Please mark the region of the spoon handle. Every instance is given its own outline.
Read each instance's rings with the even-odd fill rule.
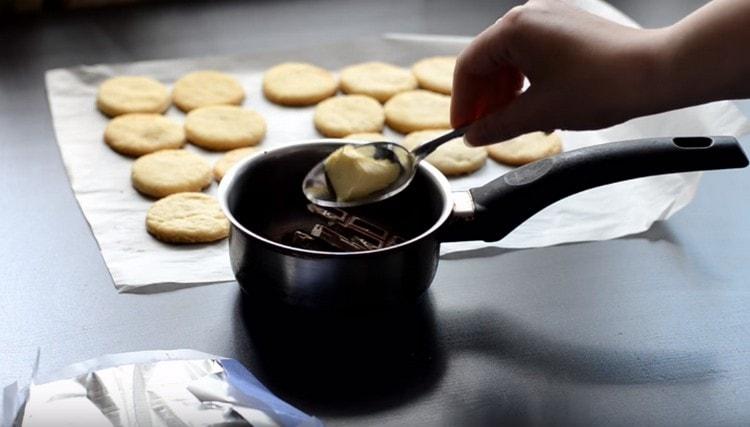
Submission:
[[[455,129],[448,133],[440,136],[437,138],[421,145],[413,150],[412,153],[418,160],[421,160],[427,156],[444,143],[453,139],[463,136],[468,129],[469,126],[465,126],[460,128]]]

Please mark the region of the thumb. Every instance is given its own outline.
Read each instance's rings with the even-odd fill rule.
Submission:
[[[548,92],[536,90],[532,86],[520,95],[505,108],[487,115],[473,123],[465,135],[466,141],[471,145],[476,146],[487,145],[507,140],[532,131],[546,131],[556,129],[556,112],[560,110]]]

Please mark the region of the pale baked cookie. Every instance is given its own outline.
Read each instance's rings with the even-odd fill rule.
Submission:
[[[487,146],[487,150],[491,158],[499,162],[510,165],[518,166],[533,162],[537,160],[558,154],[562,151],[562,141],[557,133],[547,134],[543,132],[535,132],[526,134],[504,142]]]
[[[137,76],[121,76],[108,79],[99,86],[96,102],[98,109],[108,116],[112,117],[128,113],[162,113],[170,106],[170,96],[167,87],[152,78]]]
[[[314,117],[314,123],[319,132],[328,137],[340,138],[353,133],[370,132],[379,132],[383,129],[385,118],[383,107],[374,99],[368,96],[360,95],[345,95],[327,99],[317,105]]]
[[[486,163],[487,153],[485,147],[469,147],[464,143],[463,138],[457,138],[443,144],[439,147],[425,159],[439,170],[445,175],[452,176],[469,174],[478,170]],[[404,138],[403,145],[410,150],[414,149],[420,145],[452,130],[443,128],[442,130],[433,130],[417,131],[409,134]]]
[[[187,139],[192,143],[209,150],[220,151],[255,145],[263,139],[266,133],[266,123],[261,115],[251,110],[236,106],[211,106],[195,109],[187,114],[185,122],[185,128]]]
[[[213,174],[216,181],[219,182],[230,168],[236,164],[241,160],[259,151],[254,147],[245,147],[232,150],[226,153],[219,159],[215,162],[213,169]]]
[[[245,91],[236,79],[229,75],[215,71],[196,71],[182,77],[175,83],[172,94],[174,104],[183,111],[187,112],[200,107],[215,105],[240,105],[245,97]]]
[[[414,64],[412,70],[421,88],[448,95],[452,94],[452,86],[453,76],[456,60],[456,56],[438,56],[424,59]]]
[[[223,213],[217,200],[211,196],[196,192],[184,192],[171,195],[155,202],[148,211],[146,218],[146,225],[147,231],[159,240],[169,243],[205,243],[220,240],[228,236],[230,227],[229,222]]]
[[[287,106],[305,106],[315,104],[334,95],[338,89],[338,84],[334,76],[328,71],[311,64],[290,62],[277,65],[266,71],[263,78],[263,92],[267,99],[274,103]]]
[[[417,85],[416,79],[410,71],[390,64],[379,62],[368,62],[347,67],[342,70],[340,76],[340,83],[342,91],[348,94],[359,94],[371,96],[381,102],[385,102],[393,96],[401,92],[416,89]]]
[[[393,129],[402,133],[407,133],[422,130],[450,128],[450,97],[424,90],[416,90],[398,94],[385,103],[386,123]]]
[[[344,139],[359,141],[371,142],[375,142],[388,141],[388,138],[381,133],[369,132],[365,132],[363,133],[356,133],[345,136]]]
[[[182,147],[185,142],[185,133],[182,125],[158,114],[136,113],[131,113],[116,117],[110,121],[105,130],[104,140],[114,151],[127,156],[136,157],[163,149],[173,149]]]
[[[182,149],[176,150],[163,150],[142,156],[135,161],[132,166],[131,180],[135,189],[146,195],[159,198],[172,194],[182,192],[199,191],[208,186],[212,181],[211,166],[198,155]]]

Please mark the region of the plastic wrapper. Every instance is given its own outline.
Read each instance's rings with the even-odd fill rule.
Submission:
[[[238,361],[189,350],[175,350],[113,354],[75,364],[48,375],[39,375],[35,372],[29,384],[15,383],[5,388],[0,419],[3,426],[118,426],[202,426],[317,427],[323,425],[319,420],[304,413],[276,397],[266,388]]]

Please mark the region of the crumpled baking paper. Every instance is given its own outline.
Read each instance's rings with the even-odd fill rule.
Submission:
[[[169,85],[183,74],[198,69],[217,69],[234,75],[246,89],[247,97],[244,105],[261,113],[268,122],[268,134],[260,147],[266,149],[320,137],[312,126],[313,108],[285,108],[267,102],[261,92],[262,72],[274,64],[285,61],[308,61],[333,70],[362,61],[381,60],[407,66],[424,57],[458,53],[470,39],[457,37],[392,34],[376,40],[370,39],[282,52],[270,52],[250,57],[195,58],[120,64],[84,66],[48,71],[46,78],[50,106],[58,142],[74,193],[93,232],[117,289],[122,292],[155,292],[190,286],[234,280],[229,263],[226,241],[204,245],[178,246],[163,244],[147,234],[144,223],[147,210],[153,202],[137,193],[130,184],[131,160],[110,150],[101,140],[108,119],[95,109],[96,87],[107,78],[119,75],[149,75]],[[700,173],[689,173],[639,179],[587,191],[558,202],[539,213],[499,242],[462,242],[443,245],[442,254],[453,253],[453,258],[461,256],[460,252],[490,246],[513,248],[537,247],[571,242],[610,239],[647,230],[656,221],[666,219],[689,203],[697,189]],[[589,132],[562,132],[564,149],[568,150],[605,142],[646,137],[693,135],[742,135],[750,130],[747,119],[731,102],[720,102],[637,119],[605,130]],[[485,183],[507,172],[511,168],[490,161],[477,174],[450,180],[456,190],[468,189]],[[636,24],[607,4],[596,0],[579,0],[579,5],[593,12],[628,25]],[[212,163],[221,155],[189,146]],[[181,123],[185,116],[173,107],[166,114]],[[400,139],[400,135],[386,130],[387,135]],[[207,193],[215,194],[217,187],[214,183]]]

